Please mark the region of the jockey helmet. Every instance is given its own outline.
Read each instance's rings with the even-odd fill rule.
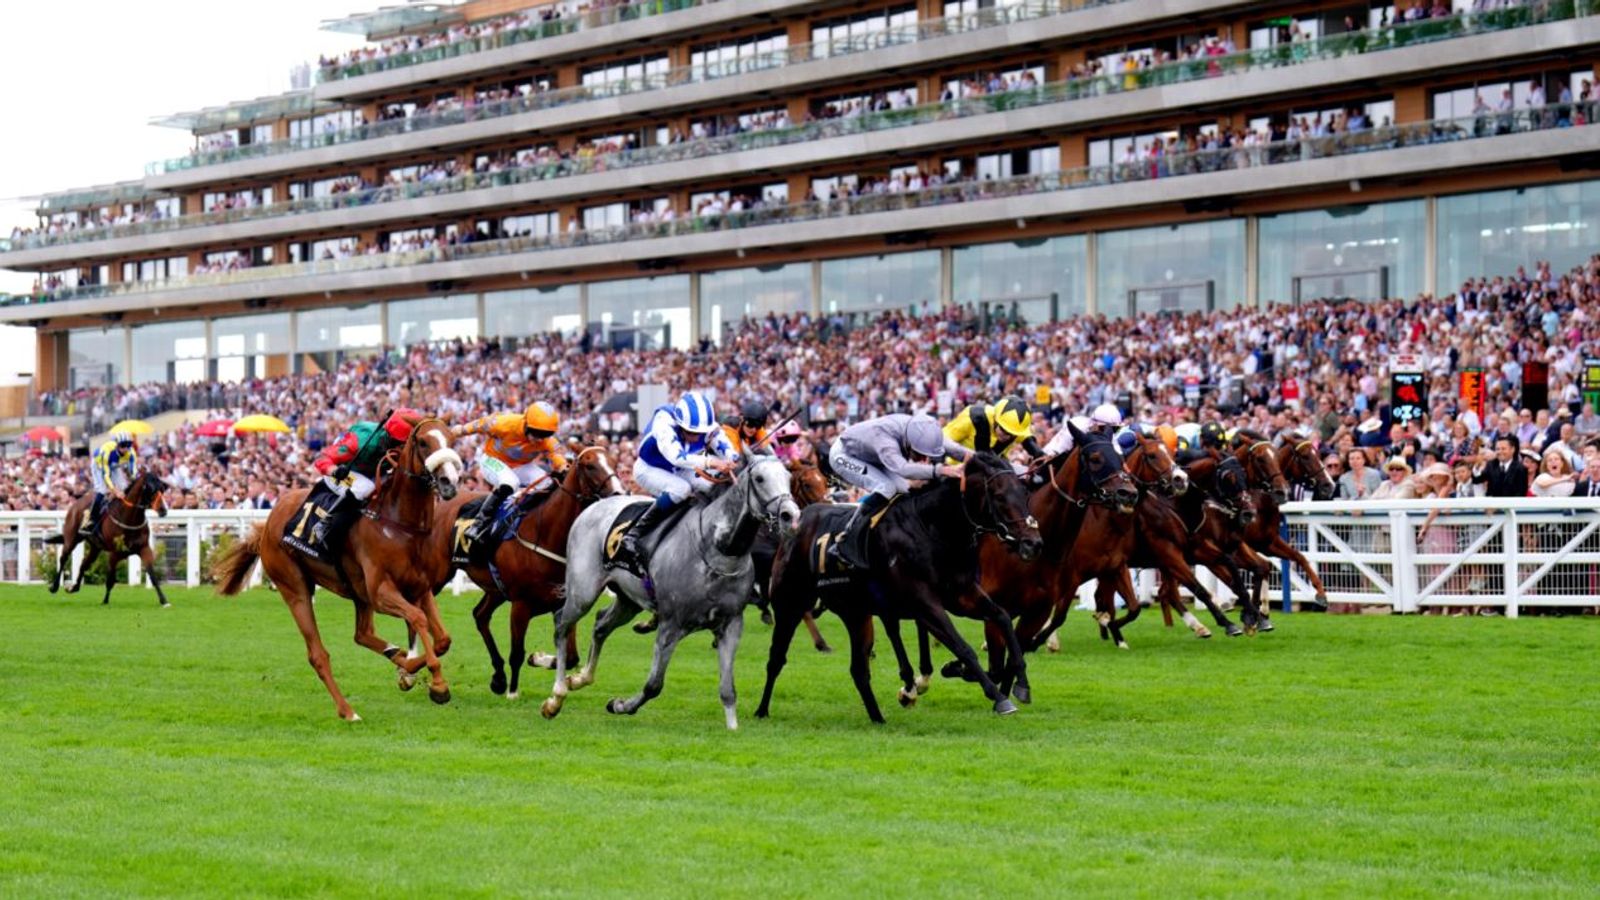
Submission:
[[[791,419],[778,428],[773,435],[773,443],[784,444],[793,443],[799,440],[803,435],[803,431],[798,423]]]
[[[718,427],[718,421],[711,403],[703,394],[697,391],[691,391],[684,394],[672,409],[672,416],[677,427],[688,432],[701,434],[708,433]]]
[[[995,405],[993,414],[995,423],[1000,429],[1016,438],[1026,438],[1030,436],[1032,426],[1031,413],[1023,400],[1015,395],[1005,397]]]
[[[416,420],[421,418],[421,414],[414,410],[407,408],[399,408],[392,411],[389,416],[382,425],[382,430],[394,441],[402,443],[409,440]]]
[[[136,446],[136,441],[135,437],[131,432],[124,430],[119,430],[111,434],[111,438],[119,448],[123,448]]]
[[[750,398],[743,401],[740,406],[740,416],[745,424],[757,426],[764,426],[770,414],[770,407],[764,402],[756,398]]]
[[[944,441],[943,432],[936,421],[930,416],[918,414],[911,417],[906,427],[906,443],[911,451],[921,456],[931,459],[938,459],[944,455]]]
[[[1124,428],[1116,433],[1114,437],[1116,447],[1121,454],[1125,456],[1131,453],[1138,445],[1138,441],[1136,433],[1130,428]]]
[[[1167,449],[1169,453],[1176,453],[1178,448],[1178,436],[1176,430],[1170,425],[1163,424],[1156,427],[1155,431],[1155,435]]]
[[[524,424],[524,430],[530,437],[539,438],[549,437],[558,430],[560,423],[559,416],[555,410],[547,403],[540,401],[528,406],[523,416]]]
[[[1120,411],[1115,405],[1108,403],[1103,403],[1096,407],[1091,415],[1092,421],[1097,425],[1109,427],[1121,427],[1123,419]]]
[[[1213,420],[1203,424],[1200,429],[1200,442],[1202,447],[1221,447],[1225,439],[1224,431],[1221,425]]]

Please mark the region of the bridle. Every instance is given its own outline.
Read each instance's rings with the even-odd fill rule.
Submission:
[[[1119,506],[1114,491],[1106,486],[1119,475],[1129,477],[1130,482],[1134,480],[1122,466],[1109,467],[1104,477],[1098,480],[1093,479],[1090,473],[1083,467],[1081,457],[1079,461],[1079,481],[1090,481],[1090,488],[1085,497],[1079,498],[1068,492],[1057,483],[1057,477],[1060,471],[1064,469],[1068,458],[1083,451],[1086,447],[1075,447],[1069,453],[1059,455],[1043,464],[1050,475],[1049,484],[1056,494],[1068,502],[1081,509],[1091,505],[1098,505],[1110,508]],[[1056,465],[1059,460],[1061,466]]]
[[[1250,460],[1249,466],[1244,466],[1247,484],[1254,469],[1256,476],[1254,488],[1276,494],[1280,489],[1274,484],[1275,480],[1285,480],[1285,485],[1282,493],[1287,496],[1287,481],[1278,469],[1276,456],[1270,443],[1264,440],[1252,441],[1245,450],[1246,458]]]
[[[588,491],[581,493],[573,490],[566,485],[565,478],[557,481],[557,489],[573,498],[581,505],[586,506],[607,496],[621,495],[626,493],[619,476],[610,465],[604,454],[603,448],[591,445],[578,453],[573,462],[573,469],[577,470],[586,455],[593,453],[598,454],[608,476]]]
[[[978,516],[974,516],[968,504],[967,477],[967,466],[963,465],[958,489],[961,496],[960,505],[967,522],[971,526],[974,544],[983,534],[993,534],[1008,546],[1018,546],[1022,539],[1018,533],[1024,528],[1038,529],[1037,520],[1029,513],[1019,519],[1007,522],[1000,516],[994,500],[994,485],[997,480],[1007,476],[1016,477],[1010,472],[1002,470],[989,475],[980,484],[981,503]]]
[[[791,491],[785,491],[780,494],[775,494],[764,502],[758,502],[753,484],[754,480],[753,475],[745,484],[744,489],[746,493],[745,508],[759,520],[764,527],[777,529],[783,503],[787,502],[796,504]],[[756,509],[751,510],[752,502],[758,503]],[[763,464],[758,461],[752,466]]]
[[[140,512],[154,509],[157,502],[162,500],[162,493],[165,487],[158,479],[153,479],[149,474],[141,474],[136,481],[138,488],[131,502],[123,501],[123,505]],[[129,524],[116,517],[112,507],[108,507],[104,514],[107,519],[125,532],[138,532],[149,528],[148,519],[137,524]]]
[[[1289,458],[1298,474],[1292,476],[1286,467],[1284,473],[1294,483],[1311,490],[1314,496],[1319,486],[1326,485],[1330,498],[1337,489],[1337,485],[1333,478],[1327,473],[1320,457],[1316,454],[1313,442],[1308,439],[1293,445]]]
[[[1167,452],[1164,445],[1155,441],[1156,451],[1150,450],[1150,442],[1141,437],[1139,446],[1134,449],[1140,453],[1140,465],[1147,465],[1146,461],[1153,458],[1165,460],[1166,468],[1153,479],[1141,479],[1133,467],[1128,467],[1128,474],[1141,494],[1157,491],[1167,496],[1173,496],[1176,492],[1173,475],[1179,470],[1177,464]]]

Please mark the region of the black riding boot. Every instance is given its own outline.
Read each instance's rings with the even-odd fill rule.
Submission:
[[[499,485],[494,490],[483,502],[473,523],[468,527],[466,535],[469,540],[476,543],[482,540],[487,534],[504,502],[514,490],[508,485]]]
[[[92,503],[88,524],[87,532],[91,534],[96,532],[103,517],[108,504],[107,496],[103,494],[96,494]]]
[[[325,549],[331,549],[333,545],[344,533],[360,512],[362,502],[347,490],[329,511],[328,515],[317,522],[312,528],[310,537],[313,546]]]
[[[632,560],[642,569],[646,563],[646,556],[649,550],[653,549],[655,541],[647,541],[650,532],[668,516],[672,507],[665,507],[658,503],[654,503],[636,520],[623,537],[622,550],[625,558]]]
[[[865,496],[858,505],[844,531],[833,545],[835,561],[854,569],[864,569],[868,568],[867,547],[871,519],[888,507],[889,499],[872,492]]]

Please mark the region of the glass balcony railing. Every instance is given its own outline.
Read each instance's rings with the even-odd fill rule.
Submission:
[[[640,78],[554,89],[507,101],[474,105],[430,115],[368,123],[355,128],[210,151],[198,151],[182,157],[151,163],[146,168],[146,175],[157,175],[219,164],[432,129],[637,93],[713,80],[942,37],[1121,2],[1128,0],[1026,0],[1015,5],[985,9],[960,16],[942,18],[844,39],[798,44],[776,51],[713,64],[680,67]]]
[[[268,284],[279,279],[357,272],[663,238],[909,210],[958,203],[982,201],[1284,164],[1554,129],[1593,128],[1600,102],[1579,104],[1553,104],[1537,108],[1368,129],[1346,133],[1195,152],[997,180],[969,181],[898,193],[875,194],[761,207],[741,212],[626,225],[602,231],[582,231],[474,242],[406,252],[364,255],[195,276],[168,281],[132,282],[76,288],[42,296],[14,296],[0,299],[3,306],[150,293],[247,282]]]
[[[540,181],[632,167],[675,162],[923,124],[951,119],[1077,100],[1109,94],[1408,46],[1451,35],[1476,34],[1548,20],[1557,10],[1545,8],[1538,18],[1495,18],[1485,14],[1455,30],[1437,27],[1457,19],[1435,20],[1357,35],[1339,35],[1296,46],[1288,53],[1259,50],[1198,60],[1181,61],[1140,71],[1049,83],[1026,89],[815,122],[785,128],[729,135],[616,153],[579,155],[488,173],[471,173],[436,181],[399,184],[244,209],[222,211],[116,226],[0,238],[0,253],[45,246],[128,237],[347,208]]]

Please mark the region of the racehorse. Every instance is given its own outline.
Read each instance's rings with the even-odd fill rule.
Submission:
[[[569,691],[593,684],[598,658],[608,635],[644,609],[653,610],[659,623],[651,669],[641,692],[628,699],[614,698],[605,705],[609,713],[631,715],[660,693],[668,664],[678,642],[691,631],[708,628],[715,633],[721,678],[720,693],[728,729],[738,728],[733,664],[743,627],[743,609],[753,596],[755,570],[749,554],[762,525],[770,525],[786,535],[792,531],[801,514],[790,492],[790,475],[782,463],[772,457],[753,457],[743,466],[733,484],[713,499],[687,510],[659,539],[643,577],[607,564],[607,549],[620,539],[619,516],[633,504],[650,501],[630,496],[601,499],[580,514],[569,532],[564,606],[556,613],[556,646],[563,646],[571,629],[590,611],[603,589],[610,585],[616,601],[598,615],[585,667],[568,679],[565,654],[558,654],[552,694],[540,707],[546,719],[558,715]]]
[[[852,512],[847,505],[819,505],[806,509],[795,537],[781,546],[772,577],[771,594],[775,620],[764,691],[756,716],[767,717],[774,685],[786,662],[788,646],[803,615],[819,599],[845,623],[851,642],[851,675],[872,722],[885,722],[871,689],[868,651],[870,620],[875,611],[884,620],[908,685],[910,666],[898,634],[899,619],[912,618],[972,668],[997,714],[1015,713],[1016,705],[978,666],[976,654],[951,624],[949,611],[994,624],[1016,646],[1009,615],[982,591],[973,591],[979,564],[978,537],[990,533],[1025,559],[1037,557],[1042,546],[1037,524],[1028,511],[1026,491],[1008,462],[993,454],[976,453],[963,465],[961,479],[944,479],[896,499],[869,533],[872,565],[864,572],[828,573],[826,543],[843,528]]]
[[[1262,604],[1262,595],[1272,567],[1256,550],[1252,536],[1269,546],[1273,543],[1266,535],[1277,535],[1282,516],[1276,510],[1288,499],[1289,483],[1280,470],[1277,451],[1272,444],[1256,432],[1242,430],[1235,436],[1234,455],[1244,469],[1256,514],[1242,534],[1237,555],[1239,565],[1253,575],[1253,600],[1260,613],[1259,630],[1269,632],[1273,630],[1266,606]],[[1269,532],[1263,532],[1263,507],[1270,503],[1275,515]]]
[[[752,551],[752,558],[756,569],[755,588],[757,593],[756,606],[760,609],[764,623],[772,624],[768,594],[773,567],[779,544],[777,536],[768,528],[763,528],[757,538]],[[815,462],[796,460],[788,464],[794,499],[801,510],[828,499],[829,487],[827,479]],[[807,610],[802,620],[808,630],[814,646],[819,652],[833,652],[816,626],[813,611]]]
[[[123,498],[108,498],[105,511],[92,533],[81,533],[80,528],[93,500],[93,493],[76,498],[68,507],[62,532],[44,539],[45,544],[62,544],[56,571],[49,586],[50,593],[57,592],[64,572],[70,572],[72,552],[81,541],[88,546],[78,572],[66,593],[75,593],[80,590],[86,572],[102,551],[109,555],[106,581],[102,605],[109,604],[117,567],[125,558],[137,555],[156,593],[160,607],[170,607],[161,585],[151,542],[147,511],[153,509],[163,518],[169,511],[164,498],[165,483],[151,471],[144,471],[134,478]]]
[[[1191,490],[1175,500],[1176,509],[1189,536],[1185,550],[1185,560],[1206,566],[1233,591],[1242,609],[1243,634],[1255,634],[1262,615],[1245,583],[1238,564],[1243,531],[1254,519],[1256,514],[1243,468],[1235,457],[1209,452],[1184,465],[1190,481],[1199,490]],[[1178,580],[1164,577],[1161,587],[1161,604],[1183,609],[1177,593]],[[1237,636],[1236,628],[1210,600],[1209,593],[1201,592],[1196,594],[1230,636]]]
[[[1244,531],[1244,541],[1256,553],[1291,561],[1304,572],[1315,593],[1316,602],[1326,605],[1325,586],[1315,569],[1300,551],[1285,539],[1282,532],[1283,517],[1280,506],[1281,501],[1268,492],[1263,492],[1256,497],[1256,518]],[[1276,465],[1286,483],[1311,490],[1314,500],[1323,501],[1331,499],[1337,487],[1324,468],[1313,444],[1309,439],[1292,443],[1284,443],[1276,448]]]
[[[355,608],[355,642],[395,662],[403,675],[414,674],[425,664],[431,675],[429,694],[436,704],[449,702],[450,692],[437,657],[448,650],[450,639],[439,616],[433,589],[448,577],[454,531],[434,528],[435,497],[448,501],[455,497],[463,468],[460,456],[450,448],[450,429],[436,417],[416,421],[405,445],[388,453],[379,467],[377,487],[361,516],[347,532],[332,564],[320,562],[282,546],[285,530],[309,528],[314,516],[303,504],[309,491],[301,489],[284,494],[265,522],[221,556],[213,568],[219,595],[237,595],[257,558],[294,617],[307,646],[308,661],[324,683],[342,720],[360,721],[335,682],[315,617],[311,596],[318,585],[353,601]],[[423,654],[413,660],[375,634],[374,611],[402,619],[421,638]]]
[[[472,614],[493,666],[490,690],[516,700],[524,658],[531,665],[539,665],[539,654],[525,656],[525,642],[530,619],[559,610],[565,576],[568,533],[581,511],[599,499],[626,493],[611,461],[603,449],[593,445],[577,453],[560,484],[519,523],[516,531],[496,549],[491,563],[468,566],[464,571],[485,592]],[[490,626],[495,612],[509,600],[511,604],[510,680]],[[440,504],[435,508],[434,528],[456,534],[458,506]],[[576,634],[572,632],[565,648],[569,666],[577,664]],[[473,494],[468,503],[486,494]]]

